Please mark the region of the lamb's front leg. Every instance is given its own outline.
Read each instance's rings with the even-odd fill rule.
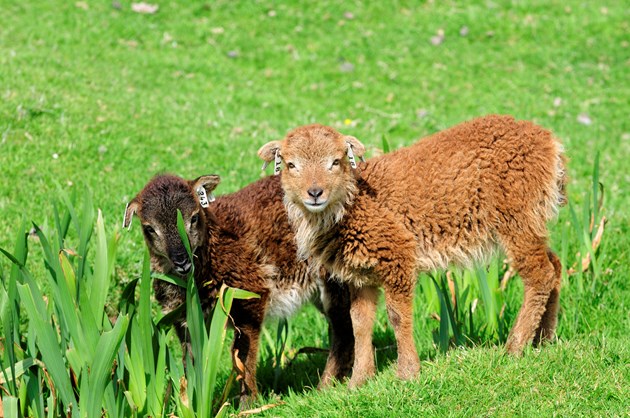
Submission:
[[[251,407],[257,395],[256,372],[257,360],[257,356],[259,345],[259,341],[265,307],[260,298],[247,301],[235,301],[235,305],[232,314],[235,328],[234,335],[234,342],[232,348],[233,365],[239,376],[240,384],[240,409],[246,409]]]
[[[349,382],[350,387],[358,387],[375,374],[375,368],[374,353],[372,341],[373,327],[376,311],[376,307],[378,296],[378,287],[366,286],[358,288],[350,286],[351,302],[350,312],[355,341],[354,346],[354,362],[352,376]]]

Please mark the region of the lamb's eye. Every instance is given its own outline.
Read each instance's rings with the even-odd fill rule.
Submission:
[[[199,219],[199,214],[195,214],[191,217],[190,221],[191,225],[194,225]]]
[[[153,227],[152,227],[149,225],[143,225],[143,229],[146,234],[152,235],[156,233],[156,232]]]
[[[290,169],[294,169],[295,167],[295,166],[292,162],[288,162],[287,165],[288,168]]]
[[[332,164],[332,166],[338,166],[340,165],[340,161],[339,159],[335,159]]]

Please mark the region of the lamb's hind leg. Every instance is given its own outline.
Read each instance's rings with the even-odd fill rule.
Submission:
[[[518,237],[510,239],[506,249],[514,266],[518,271],[524,283],[524,301],[507,341],[506,348],[509,353],[520,354],[526,344],[532,342],[538,329],[544,328],[543,317],[546,311],[552,293],[556,288],[556,272],[553,264],[547,253],[546,239],[529,234],[522,234]],[[546,318],[546,324],[555,326],[555,315],[557,311],[557,294],[553,296],[550,314],[554,319]]]
[[[354,333],[354,360],[352,376],[349,382],[349,387],[356,387],[364,383],[367,379],[375,374],[375,369],[374,354],[372,340],[373,327],[376,311],[376,305],[378,297],[378,288],[370,286],[358,288],[351,286],[350,290],[351,296],[351,304],[350,311],[352,322],[352,326]]]
[[[559,299],[562,276],[562,267],[559,258],[549,248],[546,253],[554,268],[554,286],[547,301],[545,313],[544,313],[539,327],[536,332],[533,343],[536,346],[546,341],[548,341],[554,338],[557,324],[557,318],[559,307]]]
[[[389,287],[385,284],[385,299],[387,310],[389,320],[394,329],[397,343],[398,365],[397,373],[398,377],[405,380],[414,378],[418,373],[420,369],[420,364],[413,336],[413,285],[402,289]],[[411,279],[411,284],[415,281]]]

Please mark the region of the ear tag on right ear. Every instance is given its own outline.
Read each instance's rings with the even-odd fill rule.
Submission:
[[[274,164],[274,175],[276,175],[280,174],[281,170],[281,158],[279,153],[279,149],[276,149],[275,153]]]
[[[347,143],[347,154],[350,164],[353,169],[356,169],[357,167],[356,160],[353,152],[352,147],[350,143]]]
[[[209,201],[208,196],[204,187],[203,186],[199,186],[196,191],[197,195],[198,195],[200,204],[203,208],[207,208],[209,205]],[[214,201],[214,197],[210,196],[212,197],[212,201]]]

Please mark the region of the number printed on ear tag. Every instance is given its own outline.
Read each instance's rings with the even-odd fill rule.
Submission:
[[[352,145],[349,143],[347,143],[347,153],[350,164],[353,169],[355,169],[358,167],[357,166],[354,154],[352,149]]]
[[[280,174],[281,168],[281,158],[279,153],[279,149],[276,149],[275,153],[274,170],[274,175],[276,175]]]
[[[209,206],[209,202],[208,196],[204,187],[203,186],[199,186],[196,191],[197,195],[198,195],[200,204],[203,208],[207,208]],[[210,201],[214,201],[214,197],[211,195],[211,199]]]

